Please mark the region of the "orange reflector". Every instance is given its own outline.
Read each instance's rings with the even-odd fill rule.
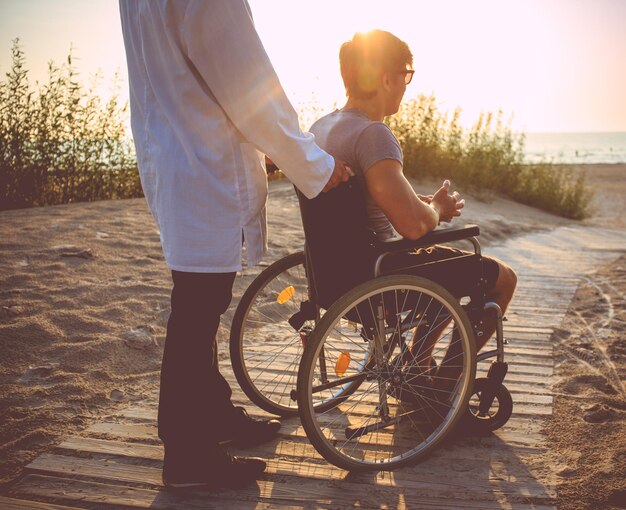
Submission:
[[[277,298],[277,302],[282,305],[283,304],[287,302],[291,299],[295,292],[295,290],[293,286],[288,286],[280,292]]]
[[[349,352],[342,352],[339,356],[336,362],[335,367],[335,372],[338,377],[340,377],[344,375],[347,369],[351,359]]]

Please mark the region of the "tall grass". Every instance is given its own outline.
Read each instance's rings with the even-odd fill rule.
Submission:
[[[30,85],[24,57],[18,39],[12,45],[12,65],[4,81],[0,82],[0,210],[110,198],[122,198],[142,196],[134,152],[125,125],[128,105],[120,105],[117,91],[118,79],[114,80],[114,89],[110,99],[104,105],[94,90],[101,78],[96,77],[90,89],[83,88],[73,64],[71,51],[64,66],[49,65],[47,83],[38,86],[36,92]]]
[[[435,97],[431,95],[405,102],[397,114],[386,120],[403,147],[405,174],[418,177],[450,178],[467,189],[486,196],[493,193],[503,194],[516,201],[573,219],[581,219],[588,216],[592,193],[585,185],[585,172],[574,173],[570,167],[559,167],[548,162],[533,165],[524,163],[524,134],[515,135],[510,128],[510,122],[504,122],[502,112],[482,114],[472,128],[468,130],[462,128],[459,122],[461,110],[457,108],[449,115],[438,110]]]

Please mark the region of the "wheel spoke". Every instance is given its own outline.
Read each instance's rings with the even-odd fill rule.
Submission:
[[[246,394],[253,402],[270,413],[286,415],[297,413],[296,403],[291,399],[291,393],[295,388],[298,368],[302,352],[302,340],[300,334],[287,322],[299,310],[301,302],[308,298],[306,273],[304,267],[304,254],[300,253],[287,256],[271,265],[256,277],[240,301],[233,320],[231,335],[231,359],[235,375],[240,385]],[[304,326],[312,325],[313,321],[305,321]],[[283,293],[292,286],[289,292]]]

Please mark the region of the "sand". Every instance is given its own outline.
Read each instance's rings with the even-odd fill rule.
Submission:
[[[560,328],[553,335],[557,345],[555,375],[561,379],[553,389],[555,393],[553,412],[545,428],[551,448],[550,459],[557,467],[558,483],[557,490],[561,508],[576,509],[599,508],[626,508],[626,312],[624,292],[626,288],[626,255],[622,257],[583,279]]]
[[[25,465],[64,437],[87,426],[103,414],[142,399],[158,385],[159,366],[169,308],[170,276],[162,258],[157,231],[143,199],[65,205],[0,212],[0,489],[18,477]],[[583,281],[562,328],[557,331],[559,383],[554,414],[546,429],[562,467],[558,491],[567,509],[599,497],[605,506],[619,496],[620,468],[623,475],[626,458],[623,389],[626,355],[623,333],[626,260],[620,259]],[[527,232],[549,229],[574,222],[498,197],[487,202],[468,196],[463,222],[480,224],[483,247]],[[626,165],[588,165],[576,167],[576,171],[586,170],[596,191],[594,216],[582,223],[626,229]],[[296,200],[288,180],[270,182],[270,249],[265,265],[301,247],[302,235]],[[236,278],[234,297],[219,332],[221,358],[225,358],[229,326],[238,299],[260,268],[248,269]],[[433,192],[434,183],[414,182],[418,192]],[[610,461],[600,462],[590,453],[598,449]],[[590,330],[596,334],[590,341]]]

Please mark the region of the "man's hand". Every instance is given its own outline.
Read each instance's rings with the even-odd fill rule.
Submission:
[[[449,195],[450,182],[449,180],[445,180],[442,185],[432,197],[431,203],[438,212],[440,222],[450,222],[453,218],[461,215],[461,210],[465,204],[465,200],[460,198],[460,194],[456,191]]]
[[[432,193],[431,195],[425,195],[417,194],[417,196],[421,201],[427,203],[425,204],[430,204],[432,201],[433,197]]]
[[[347,181],[353,173],[347,165],[343,162],[339,161],[335,158],[335,165],[334,170],[329,180],[325,186],[322,191],[326,192],[342,183]]]

